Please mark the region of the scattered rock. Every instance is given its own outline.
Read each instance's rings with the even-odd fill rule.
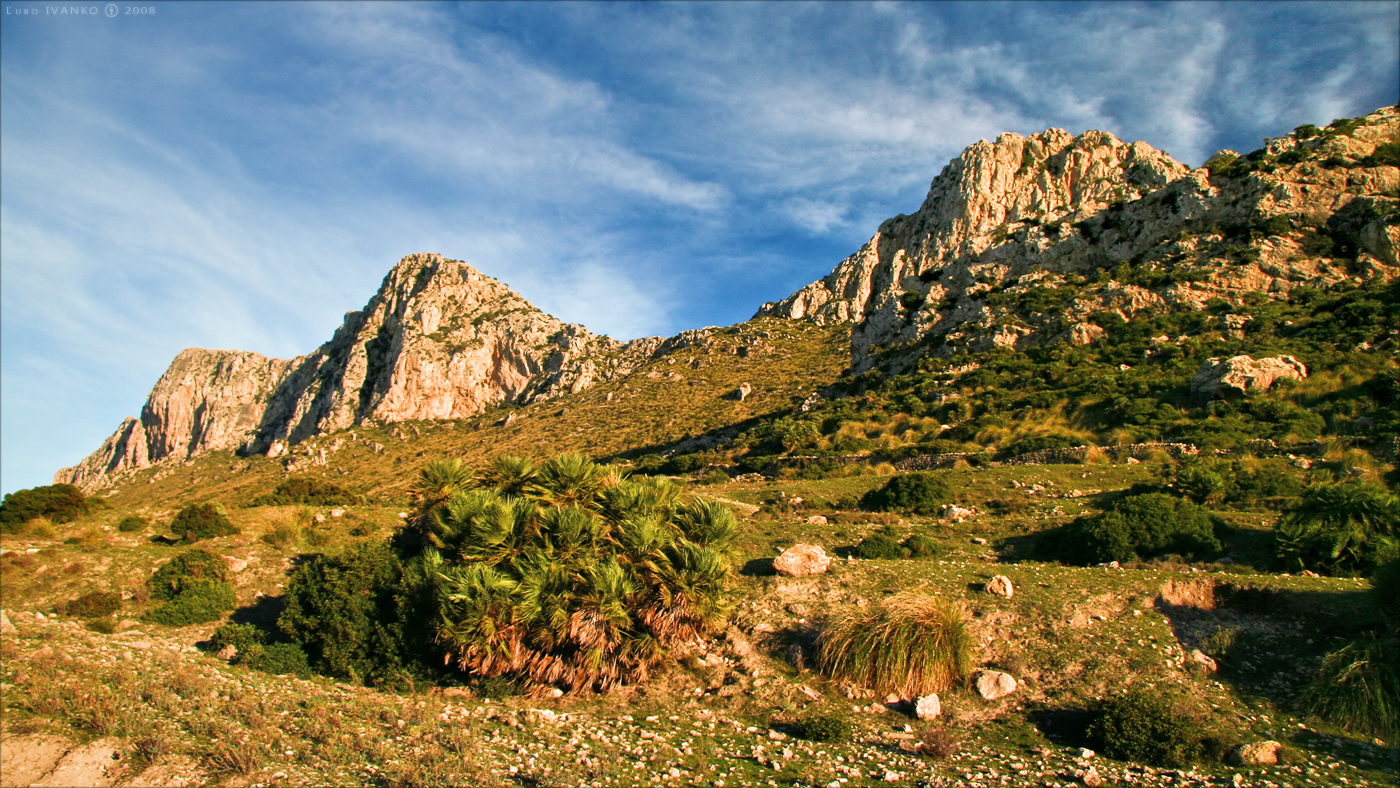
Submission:
[[[1279,752],[1282,746],[1279,742],[1270,740],[1249,744],[1243,744],[1236,747],[1227,755],[1227,761],[1236,765],[1260,765],[1277,764],[1279,760]]]
[[[341,509],[332,509],[330,512],[330,517],[337,518],[341,517],[345,514],[345,510]]]
[[[1080,779],[1084,785],[1092,788],[1103,785],[1103,779],[1099,774],[1096,769],[1090,768],[1084,772]]]
[[[930,720],[935,718],[941,713],[941,705],[939,697],[936,693],[917,698],[914,707],[915,717],[920,720]]]
[[[988,540],[984,538],[978,537],[972,539],[972,543],[978,545],[984,545],[988,544]]]
[[[248,567],[248,560],[229,556],[221,556],[227,567],[231,573],[239,573],[243,571]]]
[[[215,654],[220,659],[227,661],[231,661],[236,657],[238,652],[236,646],[231,644],[224,647]]]
[[[808,615],[809,611],[805,605],[798,603],[788,604],[786,609],[791,615],[799,617],[804,617]]]
[[[786,550],[774,560],[773,566],[776,573],[787,576],[797,577],[821,574],[827,571],[831,560],[821,546],[798,543]]]
[[[5,614],[4,611],[0,611],[0,634],[15,634],[19,631],[17,629]]]
[[[1214,659],[1197,648],[1191,651],[1189,656],[1192,662],[1203,666],[1209,671],[1214,672],[1218,670],[1218,666]]]
[[[1076,750],[1075,755],[1076,759],[1091,759],[1096,757],[1096,752],[1088,748],[1081,747]]]
[[[950,504],[946,504],[940,509],[939,516],[942,518],[949,519],[955,522],[962,522],[975,516],[977,513],[975,509],[967,509]]]
[[[980,696],[986,700],[995,700],[1015,692],[1017,688],[1017,681],[1007,673],[991,670],[978,671],[975,677],[975,685]]]
[[[812,515],[805,520],[806,524],[813,525],[823,525],[828,524],[828,519],[822,515]]]
[[[999,575],[992,578],[987,584],[986,589],[989,593],[1007,598],[1012,598],[1014,594],[1014,586],[1008,577]]]

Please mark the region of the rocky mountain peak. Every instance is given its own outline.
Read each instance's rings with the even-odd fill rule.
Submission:
[[[1354,275],[1393,275],[1400,239],[1394,218],[1400,171],[1376,150],[1396,139],[1396,109],[1386,109],[1321,131],[1304,127],[1243,158],[1226,151],[1211,159],[1219,168],[1193,170],[1143,142],[1128,144],[1105,132],[1089,131],[1074,137],[1056,128],[1027,137],[1010,133],[971,145],[936,176],[919,211],[886,220],[872,239],[823,278],[779,302],[764,305],[757,313],[816,322],[852,322],[852,371],[892,363],[897,366],[930,351],[945,354],[1051,341],[1091,341],[1098,328],[1082,322],[1093,311],[1116,311],[1122,316],[1175,303],[1200,304],[1213,297],[1238,298],[1248,291],[1283,293],[1300,284],[1324,284]],[[1019,293],[1054,290],[1057,309],[1029,317],[1016,307]],[[1107,269],[1117,278],[1086,289],[1084,279]],[[1332,255],[1318,253],[1325,235]]]
[[[184,459],[206,450],[227,449],[277,456],[309,436],[358,424],[467,417],[504,403],[528,402],[577,391],[622,370],[624,362],[615,358],[620,343],[544,314],[512,290],[469,265],[434,254],[415,254],[398,261],[364,309],[348,313],[332,339],[310,354],[286,361],[253,353],[192,348],[181,352],[152,390],[139,418],[128,419],[99,449],[77,466],[60,470],[54,479],[92,489],[105,485],[112,475],[161,461]]]

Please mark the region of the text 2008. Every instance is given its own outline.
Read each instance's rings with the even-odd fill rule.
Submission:
[[[124,15],[154,15],[156,12],[156,7],[126,6],[124,11]]]

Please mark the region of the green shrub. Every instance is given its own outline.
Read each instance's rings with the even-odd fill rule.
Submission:
[[[909,553],[910,557],[924,559],[937,557],[944,553],[942,549],[932,537],[921,533],[914,533],[904,543],[904,547]]]
[[[122,519],[118,524],[118,531],[125,533],[144,531],[150,524],[142,517],[135,515],[131,515]]]
[[[895,560],[903,558],[907,555],[905,548],[889,533],[881,532],[862,539],[851,551],[851,555],[857,558],[868,560]]]
[[[286,606],[277,623],[280,630],[306,653],[310,665],[319,673],[379,684],[404,671],[415,658],[404,626],[422,627],[420,622],[403,620],[406,589],[403,564],[385,542],[368,542],[350,548],[337,556],[320,555],[297,568],[287,585]]]
[[[219,555],[200,549],[192,549],[181,554],[160,567],[147,582],[153,598],[162,603],[146,613],[144,620],[169,626],[183,626],[216,620],[235,606],[235,595],[233,587],[228,581],[229,576],[228,567]]]
[[[210,638],[208,651],[218,652],[229,646],[233,646],[240,654],[246,653],[249,648],[256,645],[262,645],[268,643],[268,633],[258,627],[250,624],[229,623],[220,627],[213,632]]]
[[[1047,535],[1042,543],[1051,558],[1082,565],[1119,561],[1145,560],[1169,554],[1197,557],[1219,552],[1223,546],[1214,532],[1219,522],[1205,509],[1189,501],[1161,493],[1146,493],[1127,497],[1116,503],[1111,510],[1078,518],[1059,532]]]
[[[112,614],[120,608],[121,598],[120,593],[96,591],[85,594],[58,606],[58,612],[65,615],[88,618],[104,617]]]
[[[305,678],[312,674],[307,654],[297,643],[279,642],[265,645],[255,644],[250,646],[246,653],[241,653],[239,662],[251,669],[275,675],[292,675]]]
[[[1202,752],[1198,721],[1178,710],[1171,701],[1158,694],[1145,691],[1136,691],[1104,700],[1096,710],[1088,731],[1092,747],[1112,758],[1163,767],[1183,767],[1199,757]]]
[[[173,600],[185,590],[193,581],[205,580],[227,583],[230,577],[227,565],[219,555],[203,549],[189,549],[159,567],[147,582],[153,597],[163,601]]]
[[[891,478],[881,487],[866,494],[861,500],[861,507],[869,511],[905,511],[927,515],[936,513],[940,507],[952,500],[951,490],[941,476],[932,472],[899,474]]]
[[[56,524],[70,522],[86,515],[91,511],[92,504],[77,487],[70,484],[56,484],[17,491],[5,495],[0,505],[0,533],[14,533],[25,523],[33,519],[42,517]]]
[[[1397,542],[1400,537],[1400,499],[1383,488],[1360,482],[1314,485],[1280,518],[1275,536],[1279,558],[1289,569],[1307,569],[1334,574],[1347,574],[1369,571],[1395,555]]]
[[[309,477],[293,477],[285,480],[278,484],[272,493],[255,498],[247,505],[256,506],[304,505],[317,506],[348,506],[363,503],[363,498],[332,482]]]
[[[850,740],[854,728],[846,718],[834,715],[811,715],[798,720],[794,727],[801,738],[817,742],[838,742]]]
[[[230,523],[219,505],[212,503],[186,505],[173,519],[170,526],[171,533],[188,544],[205,539],[239,533],[239,530]]]
[[[971,673],[975,645],[962,609],[928,596],[906,593],[891,598],[872,614],[836,619],[827,626],[818,638],[818,663],[823,672],[835,679],[863,685],[879,693],[892,693],[911,698],[945,690]]]
[[[1400,734],[1400,646],[1393,637],[1384,638],[1369,634],[1327,655],[1312,682],[1300,698],[1299,706],[1310,714],[1347,730],[1391,739]]]
[[[233,587],[229,583],[206,579],[195,579],[186,583],[178,595],[150,610],[143,618],[147,621],[168,626],[179,627],[216,620],[235,606],[235,595]]]
[[[1390,141],[1379,145],[1372,153],[1362,159],[1360,163],[1366,167],[1376,167],[1383,166],[1400,167],[1400,141]]]

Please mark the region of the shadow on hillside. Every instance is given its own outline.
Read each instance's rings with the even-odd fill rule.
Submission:
[[[271,631],[276,628],[276,622],[286,606],[286,596],[263,596],[258,598],[254,604],[242,607],[235,610],[230,617],[231,622],[237,624],[249,624],[264,630]]]
[[[1175,598],[1165,587],[1155,606],[1168,620],[1175,637],[1187,653],[1198,649],[1216,662],[1215,678],[1243,695],[1266,698],[1285,708],[1292,705],[1303,688],[1307,686],[1323,656],[1340,642],[1385,627],[1366,590],[1346,591],[1309,591],[1231,583],[1211,585],[1208,577],[1193,582],[1201,590],[1189,599]]]
[[[678,454],[688,453],[713,448],[764,422],[787,412],[786,408],[763,414],[757,415],[741,421],[715,428],[694,436],[688,435],[674,441],[631,448],[614,454],[596,458],[599,463],[609,463],[621,460],[633,460],[646,456],[672,451]]]
[[[743,576],[754,577],[775,576],[776,572],[773,567],[774,563],[774,558],[755,558],[744,563],[739,572]]]
[[[1057,709],[1038,709],[1030,712],[1027,716],[1032,725],[1049,740],[1062,746],[1073,747],[1087,747],[1089,743],[1088,729],[1093,717],[1093,712],[1085,708],[1061,708]]]

